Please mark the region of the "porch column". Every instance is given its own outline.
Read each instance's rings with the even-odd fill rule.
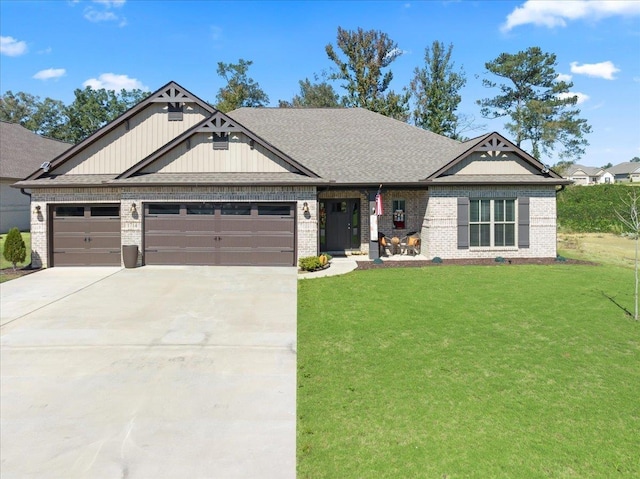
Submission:
[[[369,220],[369,229],[370,233],[369,244],[369,259],[375,260],[380,258],[379,250],[378,231],[378,219],[376,215],[376,206],[375,202],[377,191],[368,191],[369,206],[368,210]]]

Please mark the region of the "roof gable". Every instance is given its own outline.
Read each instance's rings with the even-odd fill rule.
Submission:
[[[483,175],[488,174],[479,170],[467,169],[466,173],[463,168],[465,160],[468,163],[481,157],[490,160],[497,161],[501,158],[510,158],[514,171],[497,172],[497,174],[524,175],[534,175],[557,179],[561,178],[558,174],[496,132],[494,132],[463,143],[467,148],[456,157],[428,176],[426,180],[434,180],[438,178],[455,174],[476,174]]]
[[[297,162],[285,154],[239,123],[220,111],[216,111],[212,116],[202,121],[127,170],[118,176],[118,179],[125,179],[141,173],[163,157],[177,148],[184,143],[189,142],[193,137],[199,133],[241,133],[260,145],[273,154],[284,163],[294,170],[302,173],[310,177],[318,178],[318,175],[303,165]]]
[[[187,102],[196,104],[201,108],[210,113],[216,111],[214,108],[176,83],[172,81],[162,87],[109,123],[101,128],[79,143],[70,148],[62,154],[53,159],[48,170],[40,169],[31,174],[27,179],[37,179],[47,174],[49,170],[54,170],[62,165],[121,126],[126,124],[131,119],[146,108],[155,103],[166,103]]]

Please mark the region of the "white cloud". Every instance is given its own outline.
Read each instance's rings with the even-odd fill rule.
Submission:
[[[611,61],[599,62],[601,63],[577,65],[579,64],[576,62],[571,62],[571,72],[575,74],[581,74],[593,77],[601,78],[609,80],[615,80],[614,74],[620,71]]]
[[[118,9],[124,6],[127,0],[93,0],[94,5],[89,6],[84,9],[84,18],[91,22],[97,23],[99,22],[112,21],[119,22],[119,26],[122,27],[127,24],[126,18],[114,13],[113,9]]]
[[[26,53],[28,49],[27,44],[23,41],[19,41],[9,36],[0,36],[0,54],[11,56],[19,56]]]
[[[579,105],[584,103],[590,99],[589,95],[579,92],[564,92],[566,93],[562,93],[558,94],[558,98],[562,99],[569,98],[576,96],[577,100],[576,104]]]
[[[148,92],[149,88],[136,79],[130,78],[126,75],[119,75],[112,73],[102,73],[97,79],[93,78],[86,80],[83,84],[83,88],[88,86],[94,89],[102,89],[118,91],[123,89],[127,90],[140,89]]]
[[[561,74],[559,74],[557,75],[556,80],[560,82],[561,81],[566,82],[570,82],[572,79],[572,75],[559,73]]]
[[[42,70],[36,73],[33,77],[34,79],[45,80],[45,81],[50,79],[59,78],[66,74],[66,69],[57,69],[49,68],[51,69]]]
[[[501,30],[506,32],[520,25],[531,24],[550,28],[557,27],[565,27],[568,21],[583,19],[594,20],[612,16],[633,16],[640,15],[640,2],[627,0],[566,0],[562,1],[554,0],[528,0],[521,6],[514,9],[507,17],[505,23],[501,26]]]

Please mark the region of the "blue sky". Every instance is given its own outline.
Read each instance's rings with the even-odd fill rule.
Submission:
[[[22,91],[71,103],[74,89],[88,85],[107,88],[141,88],[153,91],[173,79],[204,100],[213,102],[223,80],[216,75],[217,62],[236,62],[241,58],[254,61],[249,73],[269,96],[274,107],[280,98],[288,100],[299,91],[298,80],[332,69],[324,48],[329,43],[335,44],[337,28],[381,30],[389,35],[404,53],[391,66],[394,76],[392,88],[398,91],[408,84],[416,67],[424,65],[424,49],[435,40],[454,45],[453,56],[456,66],[464,68],[467,79],[459,112],[473,116],[486,128],[466,134],[471,137],[490,131],[504,133],[504,120],[483,120],[474,101],[498,93],[481,86],[485,64],[503,52],[514,53],[534,45],[557,55],[558,72],[575,83],[571,91],[579,96],[582,115],[593,128],[586,154],[579,162],[591,166],[619,163],[640,155],[640,0],[569,1],[308,1],[253,2],[116,0],[73,0],[33,1],[1,0],[0,5],[0,91]],[[542,158],[546,163],[554,163],[554,158]]]

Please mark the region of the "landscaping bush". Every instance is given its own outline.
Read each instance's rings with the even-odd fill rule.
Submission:
[[[315,271],[323,268],[327,266],[329,262],[332,257],[327,253],[323,253],[318,256],[312,256],[300,258],[299,263],[299,268],[304,271]]]
[[[628,186],[619,184],[583,186],[569,186],[557,194],[557,211],[558,223],[561,228],[570,232],[597,232],[618,233],[620,229],[620,222],[616,215],[616,210],[621,211],[625,209],[622,199],[627,197]]]
[[[319,256],[311,256],[307,257],[299,258],[299,266],[301,270],[306,271],[314,271],[321,268],[321,261]]]
[[[26,255],[26,246],[24,241],[18,228],[14,227],[9,230],[4,243],[3,252],[4,258],[12,264],[14,272],[16,269],[17,263],[21,263],[25,261]]]

